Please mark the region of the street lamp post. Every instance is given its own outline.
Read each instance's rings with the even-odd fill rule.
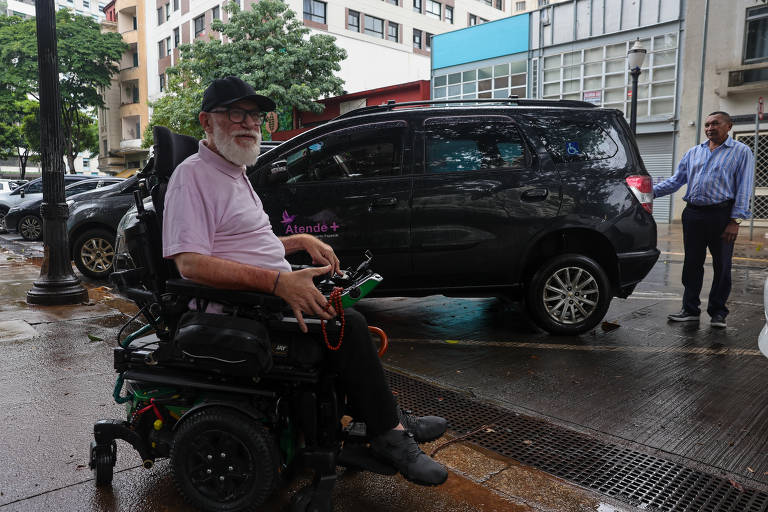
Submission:
[[[637,104],[638,84],[638,80],[647,51],[640,43],[638,38],[627,54],[628,65],[632,79],[632,95],[631,102],[630,125],[631,130],[634,136],[636,133]]]
[[[30,304],[50,305],[76,304],[88,300],[88,293],[72,270],[65,224],[68,212],[64,194],[64,179],[63,146],[60,113],[59,81],[54,0],[36,0],[36,19],[38,50],[40,116],[40,153],[43,187],[43,202],[41,208],[43,223],[44,258],[40,276],[26,296]]]

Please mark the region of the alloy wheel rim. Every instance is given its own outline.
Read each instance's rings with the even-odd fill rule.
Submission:
[[[236,436],[229,432],[216,429],[210,429],[198,435],[192,444],[193,448],[187,454],[185,465],[191,482],[198,491],[208,498],[223,503],[235,501],[245,496],[254,485],[254,461],[246,445]]]
[[[25,239],[32,240],[37,239],[40,235],[42,231],[42,227],[39,220],[34,217],[24,217],[20,223],[19,227],[19,231]]]
[[[80,259],[84,266],[89,270],[95,273],[102,273],[106,272],[112,267],[114,256],[114,249],[112,243],[102,238],[91,238],[84,243],[80,252]]]
[[[600,296],[598,283],[590,272],[580,267],[562,267],[555,272],[546,280],[542,298],[544,306],[549,316],[555,321],[561,324],[576,324],[582,322],[591,316],[597,308]]]

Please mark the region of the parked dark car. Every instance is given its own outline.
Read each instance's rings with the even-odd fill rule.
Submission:
[[[4,218],[5,226],[8,231],[17,231],[24,239],[32,241],[41,239],[43,230],[42,219],[40,212],[40,208],[42,204],[42,198],[37,198],[22,202],[10,208]],[[66,186],[64,190],[65,199],[80,193],[104,187],[124,181],[124,178],[106,177],[89,179],[77,181]]]
[[[377,270],[386,278],[376,292],[388,295],[506,296],[524,300],[535,323],[553,334],[576,334],[588,331],[602,320],[614,296],[627,297],[650,270],[658,258],[651,181],[622,113],[576,101],[520,100],[474,100],[452,105],[450,101],[391,104],[358,109],[297,136],[260,157],[249,175],[279,236],[310,232],[332,245],[343,261],[354,262],[366,248],[375,253]]]
[[[72,257],[79,271],[90,278],[103,279],[111,272],[114,255],[115,231],[121,218],[133,203],[133,193],[138,187],[138,178],[134,176],[111,186],[72,196],[68,201],[70,213],[67,222],[67,231]]]
[[[8,193],[0,193],[0,218],[4,217],[11,207],[24,201],[41,198],[43,190],[42,178],[41,177],[19,186]],[[93,178],[93,176],[80,175],[76,174],[64,174],[64,185],[66,186],[74,182]]]

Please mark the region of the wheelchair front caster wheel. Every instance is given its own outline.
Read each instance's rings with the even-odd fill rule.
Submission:
[[[113,439],[110,444],[97,444],[95,440],[91,442],[90,453],[90,461],[89,465],[94,473],[97,486],[107,486],[111,484],[113,477],[113,469],[116,463],[116,443]]]

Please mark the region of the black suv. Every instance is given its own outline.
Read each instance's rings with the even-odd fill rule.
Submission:
[[[332,244],[343,261],[355,261],[365,248],[375,253],[377,270],[385,277],[378,294],[418,296],[439,293],[451,296],[506,296],[525,299],[530,315],[543,329],[556,334],[580,334],[592,328],[604,317],[613,296],[627,297],[651,269],[660,254],[656,247],[656,225],[652,216],[652,184],[622,113],[575,101],[517,100],[470,100],[388,104],[355,110],[291,139],[261,157],[248,173],[278,235],[310,233]]]

